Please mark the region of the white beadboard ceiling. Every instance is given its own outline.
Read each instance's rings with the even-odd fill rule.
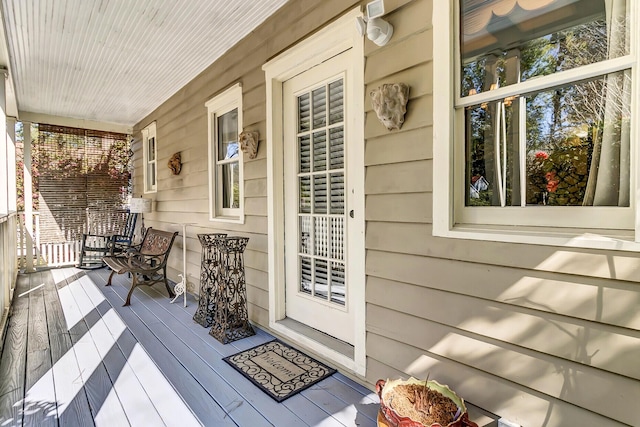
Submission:
[[[19,116],[36,114],[122,125],[130,127],[141,120],[196,76],[283,5],[288,0],[2,0],[3,23],[5,28],[7,50],[0,46],[0,62],[4,61],[11,77],[7,96],[15,95]]]

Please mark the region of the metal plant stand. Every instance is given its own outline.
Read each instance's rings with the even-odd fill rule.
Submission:
[[[201,268],[199,302],[198,307],[194,316],[193,320],[204,327],[211,327],[213,323],[216,300],[215,296],[217,292],[215,290],[219,287],[222,262],[222,255],[219,248],[227,235],[223,233],[213,233],[209,234],[197,234],[202,246]]]
[[[215,299],[214,322],[209,334],[224,344],[254,335],[255,332],[249,322],[248,317],[245,275],[243,259],[243,253],[250,238],[238,237],[227,237],[222,242],[219,248],[222,258],[222,266],[219,284],[212,293]]]

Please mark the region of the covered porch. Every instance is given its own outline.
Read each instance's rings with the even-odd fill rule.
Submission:
[[[447,384],[468,403],[469,418],[481,426],[640,426],[634,403],[640,400],[640,188],[638,36],[640,5],[632,0],[385,0],[382,19],[395,29],[386,46],[370,38],[370,1],[264,0],[213,1],[209,0],[1,0],[0,47],[0,141],[0,425],[172,425],[376,426],[378,405],[375,389],[378,379],[415,377]],[[105,288],[109,270],[81,271],[70,258],[37,265],[45,252],[38,243],[38,216],[42,214],[35,191],[41,166],[33,150],[34,169],[16,155],[18,143],[35,139],[24,132],[38,125],[126,134],[130,196],[151,200],[152,210],[139,220],[154,229],[178,233],[165,276],[187,284],[188,306],[170,302],[163,285],[135,290],[131,307],[122,308],[130,279],[123,275]],[[203,250],[198,235],[215,233],[249,240],[244,255],[247,309],[258,335],[222,346],[192,319],[199,293]],[[279,404],[224,362],[224,357],[269,341],[275,337],[340,371]],[[397,127],[387,126],[370,94],[397,87]],[[463,30],[474,22],[478,25],[466,50]],[[594,190],[619,202],[591,203]],[[34,272],[19,271],[22,257],[34,261]],[[63,198],[55,206],[69,207],[71,198]],[[507,13],[496,20],[493,7]]]
[[[171,305],[162,286],[136,288],[131,307],[122,307],[130,280],[124,275],[115,277],[111,287],[105,287],[109,269],[87,271],[69,267],[19,275],[5,343],[0,356],[0,425],[80,426],[99,425],[185,426],[189,425],[236,426],[375,426],[379,407],[377,395],[341,374],[337,373],[280,403],[274,401],[226,363],[221,358],[274,339],[271,335],[258,328],[255,336],[224,345],[209,335],[207,330],[191,320],[198,304],[189,294],[186,309],[181,298]]]

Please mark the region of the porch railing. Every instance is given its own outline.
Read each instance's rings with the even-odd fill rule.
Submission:
[[[33,212],[33,235],[32,237],[33,245],[31,253],[33,254],[33,268],[48,266],[52,267],[76,265],[78,262],[81,244],[80,240],[51,243],[51,242],[41,242],[40,223],[40,216],[39,212]],[[27,264],[27,245],[29,240],[27,237],[27,228],[25,225],[25,215],[20,211],[17,229],[17,257],[20,268],[26,268]]]
[[[54,267],[78,265],[82,243],[80,239],[62,242],[46,242],[42,240],[39,212],[33,212],[33,245],[32,249],[33,259],[33,267]],[[94,234],[111,234],[120,232],[124,227],[126,219],[126,211],[119,209],[115,210],[101,209],[87,209],[87,218],[82,231]],[[24,212],[20,212],[17,227],[17,255],[20,268],[25,268],[27,264],[27,230]]]
[[[1,314],[0,319],[0,338],[2,338],[5,327],[8,312],[14,292],[18,268],[17,247],[17,236],[15,231],[17,227],[17,216],[14,212],[12,214],[0,216],[0,310]]]

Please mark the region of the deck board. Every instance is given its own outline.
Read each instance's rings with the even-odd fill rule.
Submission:
[[[121,307],[126,297],[126,289],[119,295],[120,287],[114,278],[114,285],[103,290],[104,295],[127,326],[137,341],[141,343],[146,350],[154,356],[154,361],[165,375],[170,375],[173,386],[178,392],[203,424],[208,425],[237,425],[220,406],[193,377],[183,365],[175,359],[174,355],[166,348],[164,343],[148,328],[153,325],[162,325],[158,319],[150,319],[149,324],[145,324],[130,307]]]
[[[118,422],[125,426],[130,424],[118,395],[118,385],[114,385],[114,380],[119,374],[119,369],[113,367],[112,357],[105,357],[105,352],[101,353],[99,349],[102,343],[95,344],[89,331],[93,329],[101,317],[96,312],[83,310],[77,303],[70,285],[74,280],[69,278],[64,286],[59,287],[59,293],[61,304],[64,308],[65,318],[74,320],[72,324],[67,324],[73,344],[73,352],[79,363],[79,374],[74,384],[83,384],[89,399],[96,425],[106,425],[113,416],[114,424]],[[146,407],[140,409],[145,412]],[[81,317],[80,321],[74,321]]]
[[[315,403],[333,416],[337,420],[346,426],[359,425],[372,425],[370,419],[360,413],[355,405],[343,401],[334,396],[328,391],[316,385],[315,385],[299,393],[311,401]]]
[[[130,349],[124,351],[116,343],[121,334],[113,335],[106,326],[104,317],[95,311],[96,308],[83,289],[84,284],[81,279],[71,281],[68,286],[79,310],[86,313],[84,322],[90,321],[85,332],[78,342],[83,351],[97,351],[104,363],[120,401],[131,425],[144,425],[146,420],[147,425],[162,425],[162,420],[153,402],[149,397],[128,362],[130,354]],[[123,323],[118,332],[124,332],[126,328]]]
[[[221,391],[215,396],[218,404],[227,410],[231,418],[240,425],[246,425],[251,422],[256,426],[268,426],[272,425],[264,417],[264,413],[257,410],[252,406],[243,404],[245,399],[216,372],[207,361],[221,361],[219,354],[206,355],[212,351],[205,343],[193,336],[192,330],[200,326],[192,322],[192,327],[188,329],[167,311],[163,309],[157,301],[161,301],[166,305],[165,297],[153,298],[137,289],[132,298],[132,304],[137,304],[141,306],[136,312],[140,319],[148,325],[150,330],[167,346],[169,350],[185,367],[205,389]],[[126,289],[117,287],[114,283],[114,290],[125,297]],[[297,417],[292,421],[299,425],[306,425]],[[211,336],[209,341],[215,341]],[[174,311],[179,312],[174,306]]]
[[[58,407],[58,417],[60,425],[72,427],[82,427],[95,425],[87,397],[87,392],[90,388],[83,389],[77,380],[81,372],[79,367],[83,364],[77,360],[76,354],[73,349],[73,343],[64,319],[57,291],[57,286],[51,273],[47,271],[43,273],[42,277],[46,284],[44,288],[44,299],[49,336],[49,343],[51,351],[53,379]]]
[[[137,342],[131,332],[117,315],[104,297],[89,278],[85,276],[78,280],[90,303],[94,305],[97,315],[101,316],[101,322],[97,324],[101,329],[95,333],[105,337],[99,340],[102,346],[109,342],[112,346],[117,346],[123,354],[129,354],[127,361],[166,425],[178,425],[187,426],[200,424],[184,402],[177,396],[174,390],[148,355]]]
[[[285,426],[290,425],[303,426],[310,425],[307,417],[300,414],[301,411],[310,412],[318,407],[305,398],[297,399],[298,405],[296,406],[278,404],[270,398],[265,399],[264,393],[258,389],[219,357],[212,354],[210,348],[217,348],[227,356],[272,340],[272,336],[259,329],[255,336],[223,345],[208,335],[208,328],[203,328],[192,320],[195,308],[191,311],[171,309],[168,305],[162,303],[162,299],[157,297],[158,290],[154,288],[146,288],[143,292],[135,293],[141,302],[147,304],[154,305],[163,310],[171,310],[167,315],[157,314],[163,319],[167,319],[174,315],[184,326],[180,327],[173,322],[165,324],[175,331],[182,331],[179,335],[188,346],[199,354],[209,365],[216,372],[231,382],[241,397],[246,400],[252,405],[272,424]],[[322,411],[324,418],[331,416],[327,413]]]
[[[0,426],[11,425],[21,426],[22,422],[27,348],[27,334],[29,303],[29,297],[26,293],[29,289],[29,276],[20,276],[17,281],[11,315],[8,322],[8,326],[0,362]]]
[[[129,334],[126,326],[110,307],[104,314],[96,311],[104,299],[99,300],[91,299],[88,293],[95,285],[86,275],[68,284],[79,306],[92,307],[99,319],[89,331],[91,339],[90,344],[96,347],[104,361],[121,403],[125,410],[128,419],[131,425],[176,425],[174,415],[182,417],[180,424],[187,426],[199,424],[181,400],[175,399],[175,393],[162,377],[160,382],[153,374],[153,369],[144,369],[140,365],[146,354],[139,346],[136,340]],[[168,399],[158,401],[158,393],[169,391]],[[153,364],[147,355],[146,363]]]
[[[334,427],[344,427],[345,425],[332,416],[320,407],[312,402],[306,397],[299,393],[280,403],[285,407],[294,412],[300,417],[304,419],[307,424],[311,426]]]
[[[368,418],[372,422],[377,422],[377,416],[379,409],[379,403],[375,401],[368,395],[364,396],[358,391],[344,383],[332,377],[330,377],[325,380],[313,386],[325,390],[335,397],[339,399],[346,405],[354,403],[358,405],[358,414]]]
[[[98,346],[91,340],[92,336],[88,334],[89,330],[94,328],[100,317],[97,312],[93,311],[84,316],[83,321],[77,323],[69,330],[73,345],[73,349],[68,355],[74,354],[78,362],[77,375],[74,379],[81,378],[84,390],[87,396],[89,406],[94,415],[95,425],[99,426],[114,425],[130,425],[123,406],[118,396],[104,361],[103,355],[98,351]],[[60,293],[65,299],[65,305],[68,310],[80,311],[69,285],[74,280],[70,278],[58,285],[66,291]],[[77,386],[79,381],[74,381],[72,386]]]
[[[51,354],[48,335],[48,330],[44,300],[44,291],[43,272],[30,274],[29,295],[29,306],[27,342],[27,358],[25,384],[26,392],[24,402],[24,412],[23,425],[44,427],[57,426],[58,410],[53,376]]]
[[[324,416],[322,425],[341,425],[345,426],[356,425],[354,420],[359,419],[359,425],[376,425],[375,417],[372,419],[370,414],[373,408],[376,412],[378,407],[372,408],[358,403],[360,411],[353,407],[349,409],[345,408],[350,404],[337,399],[330,408],[324,403],[318,403],[304,396],[304,391],[296,401],[297,406],[280,404],[272,400],[231,367],[219,358],[214,357],[210,364],[216,370],[233,383],[233,387],[241,393],[246,400],[257,407],[264,416],[274,425],[286,426],[291,425],[301,426],[308,425],[316,425],[298,412],[313,413],[320,409],[319,417]],[[145,286],[138,287],[131,298],[136,303],[155,305],[163,310],[165,314],[158,313],[161,319],[166,319],[169,314],[175,317],[187,328],[182,330],[186,334],[197,335],[207,347],[212,347],[223,356],[228,356],[262,343],[272,340],[274,337],[259,329],[256,336],[223,345],[208,335],[208,330],[195,323],[192,318],[196,308],[195,304],[191,309],[178,305],[166,303],[166,292],[161,285],[156,285],[150,288]],[[130,279],[120,276],[122,282],[114,280],[114,289],[118,289],[124,299]],[[342,406],[341,410],[351,411],[355,415],[350,419],[343,414],[333,417],[331,409]],[[190,347],[198,349],[203,358],[209,357],[212,353],[190,341]],[[352,392],[361,393],[356,400],[357,403],[366,396],[371,399],[371,392],[362,393],[357,389],[351,388]],[[164,324],[175,331],[178,327],[173,321]],[[325,387],[323,381],[311,387]],[[353,382],[343,376],[343,384]],[[359,414],[361,410],[368,411],[369,415]],[[329,419],[333,419],[338,424],[330,424]],[[123,285],[121,291],[115,286]],[[291,417],[289,411],[295,416]]]
[[[183,308],[182,297],[171,304],[163,285],[137,287],[133,294],[131,307],[122,307],[131,279],[125,275],[115,276],[111,287],[106,287],[109,269],[87,271],[71,268],[51,270],[50,277],[41,273],[21,276],[10,322],[6,343],[12,350],[3,350],[0,366],[0,374],[11,373],[11,378],[0,377],[0,421],[0,425],[21,425],[22,410],[20,402],[24,395],[27,363],[32,369],[31,382],[54,384],[60,426],[162,425],[186,427],[192,425],[230,426],[323,427],[376,426],[377,396],[368,389],[337,373],[281,403],[277,403],[221,359],[275,338],[257,327],[255,336],[223,345],[192,319],[198,304],[193,295],[188,295],[188,306]],[[29,355],[35,359],[27,362],[28,328],[35,327]],[[49,368],[37,379],[37,373],[45,370],[46,365],[35,367],[49,351]],[[46,283],[39,295],[37,290],[18,297],[44,279]],[[34,313],[29,326],[30,299],[45,315]],[[15,366],[21,366],[21,374],[13,373]],[[55,408],[50,419],[56,422]],[[43,334],[43,321],[49,335]]]

